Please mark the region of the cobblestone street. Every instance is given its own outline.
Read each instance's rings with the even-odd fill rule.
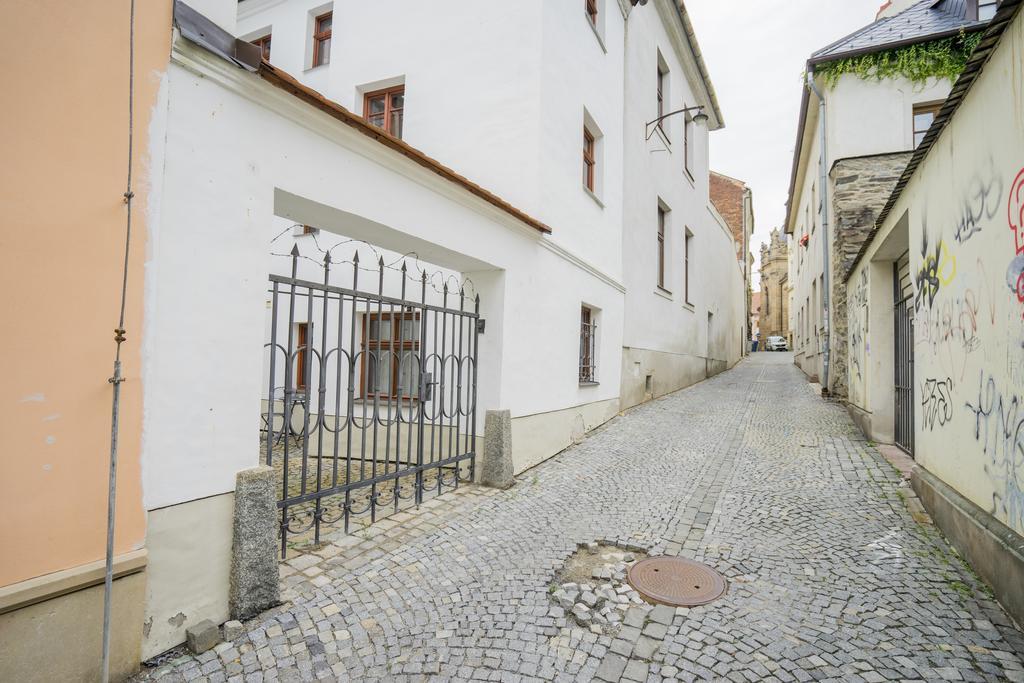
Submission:
[[[555,458],[522,475],[508,492],[468,487],[321,547],[315,554],[292,554],[282,566],[283,606],[246,624],[246,634],[197,657],[183,656],[139,676],[163,681],[432,680],[582,680],[881,681],[885,680],[1024,681],[1024,638],[931,526],[917,523],[903,500],[911,489],[854,427],[843,408],[820,399],[786,354],[760,353],[720,376],[627,413]],[[728,579],[727,594],[707,606],[689,609],[632,605],[614,636],[581,627],[551,598],[552,585],[567,559],[583,544],[595,541],[632,546],[652,554],[680,555],[708,563]]]

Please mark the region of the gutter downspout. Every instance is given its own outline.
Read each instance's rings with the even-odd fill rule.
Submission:
[[[751,340],[753,332],[750,322],[752,312],[751,309],[752,275],[750,263],[749,240],[752,226],[747,226],[747,216],[752,214],[752,196],[749,188],[744,190],[743,203],[743,259],[745,316],[744,327],[746,331],[744,343],[744,357],[751,348]]]
[[[823,273],[822,309],[824,333],[822,382],[823,392],[827,395],[829,391],[831,332],[830,316],[831,282],[830,266],[827,176],[827,135],[826,102],[814,81],[813,71],[808,70],[806,80],[809,88],[819,100],[820,160],[819,159],[820,175],[821,208],[820,213],[822,227]]]

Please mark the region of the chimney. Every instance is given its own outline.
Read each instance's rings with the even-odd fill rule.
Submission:
[[[876,14],[876,21],[881,18],[886,11],[892,6],[891,0],[887,0],[879,9]]]

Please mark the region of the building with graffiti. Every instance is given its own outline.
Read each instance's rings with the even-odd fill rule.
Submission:
[[[850,265],[915,146],[920,142],[971,48],[976,45],[990,10],[974,0],[924,0],[885,5],[875,22],[812,54],[808,61],[791,176],[785,232],[794,237],[793,302],[795,363],[810,377],[819,379],[826,389],[839,399],[847,396],[846,351],[846,287],[841,275]],[[943,69],[917,65],[915,54],[941,53]]]
[[[1024,18],[1018,0],[1004,2],[903,173],[851,268],[837,276],[847,285],[849,409],[871,440],[899,445],[918,462],[912,483],[934,519],[1019,621],[1024,615],[1024,537],[1024,223],[1024,90]]]

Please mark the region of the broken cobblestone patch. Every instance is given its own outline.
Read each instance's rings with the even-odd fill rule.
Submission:
[[[567,620],[598,635],[616,635],[630,607],[650,608],[642,598],[626,581],[629,567],[648,556],[636,545],[629,549],[623,544],[614,545],[606,542],[589,542],[583,544],[569,557],[551,585],[551,599],[555,606],[564,612]]]

